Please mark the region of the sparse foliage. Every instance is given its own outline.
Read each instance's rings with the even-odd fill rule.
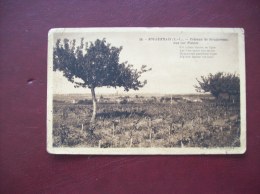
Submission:
[[[129,91],[130,89],[137,90],[142,87],[147,83],[145,79],[143,82],[139,79],[143,73],[148,71],[152,69],[147,69],[144,64],[139,71],[133,68],[133,66],[127,62],[119,63],[119,55],[123,47],[118,48],[110,45],[105,39],[101,40],[97,39],[94,43],[92,42],[84,44],[84,39],[82,38],[79,46],[76,46],[76,40],[72,40],[64,39],[63,44],[59,38],[56,43],[53,54],[54,71],[58,70],[62,72],[65,77],[71,82],[75,84],[75,87],[82,87],[91,89],[93,104],[93,113],[91,121],[93,123],[95,122],[96,110],[96,103],[95,88],[104,86],[109,87],[123,87],[125,91]],[[82,81],[77,81],[80,79]]]

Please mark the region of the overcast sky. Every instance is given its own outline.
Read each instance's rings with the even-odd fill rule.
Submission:
[[[141,32],[102,32],[98,33],[88,32],[82,33],[57,33],[54,37],[54,41],[55,43],[58,37],[62,39],[67,38],[71,40],[76,39],[77,43],[83,37],[85,42],[94,41],[97,39],[101,39],[106,38],[107,42],[116,47],[123,46],[120,56],[120,62],[127,61],[138,69],[144,64],[153,70],[142,75],[142,80],[146,79],[148,83],[138,91],[129,90],[129,93],[142,93],[181,94],[196,93],[194,86],[197,82],[196,79],[203,75],[207,75],[210,73],[215,73],[221,71],[235,73],[239,73],[238,54],[238,43],[236,34],[227,33],[220,36],[216,33],[206,33],[164,32]],[[175,41],[149,41],[149,38],[164,38],[181,38],[186,40],[190,40],[190,38],[218,38],[227,39],[227,41],[199,41],[198,46],[204,47],[207,46],[215,46],[217,55],[215,57],[208,59],[181,59],[179,45],[174,44]],[[90,90],[86,88],[74,88],[73,84],[67,81],[61,72],[54,72],[53,76],[54,86],[54,93],[90,93]],[[107,93],[122,93],[123,89],[104,88],[96,88],[96,94]]]

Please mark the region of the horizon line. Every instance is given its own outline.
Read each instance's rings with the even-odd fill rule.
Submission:
[[[96,93],[96,95],[128,95],[126,94],[133,95],[151,94],[164,95],[207,95],[211,93],[159,93],[153,92],[155,93],[150,92],[152,93],[146,92],[148,93]],[[91,95],[91,93],[53,93],[53,95],[79,95],[77,94],[84,95]]]

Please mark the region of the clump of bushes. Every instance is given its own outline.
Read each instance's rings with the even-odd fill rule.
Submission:
[[[92,100],[84,99],[86,100],[80,100],[79,99],[78,104],[92,104]]]

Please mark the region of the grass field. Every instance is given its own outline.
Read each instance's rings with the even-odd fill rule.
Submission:
[[[240,146],[240,112],[239,103],[221,102],[204,99],[200,102],[193,102],[182,100],[172,103],[163,103],[158,101],[146,103],[140,103],[134,102],[122,104],[118,103],[98,103],[98,111],[96,123],[93,130],[90,126],[89,122],[92,114],[92,104],[86,104],[72,103],[64,97],[62,101],[55,100],[53,107],[53,147],[99,147],[103,148],[114,147],[205,147],[236,147]]]

